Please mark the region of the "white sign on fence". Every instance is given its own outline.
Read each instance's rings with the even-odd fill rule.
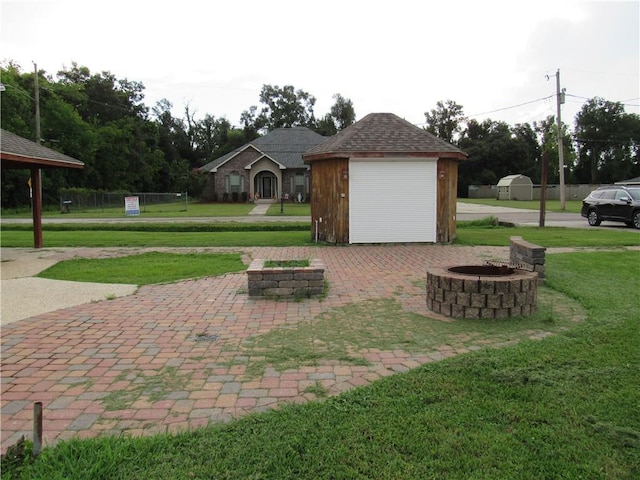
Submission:
[[[130,215],[140,215],[139,198],[138,196],[129,196],[124,198],[125,204],[125,214],[129,216]]]

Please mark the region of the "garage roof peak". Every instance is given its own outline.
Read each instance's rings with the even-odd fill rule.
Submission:
[[[467,159],[467,155],[460,149],[425,130],[416,126],[392,113],[371,113],[305,153],[303,157],[306,162],[330,158],[345,158],[357,156],[368,157],[402,156],[451,158],[461,160]]]

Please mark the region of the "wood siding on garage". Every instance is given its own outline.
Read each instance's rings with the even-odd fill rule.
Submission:
[[[347,244],[349,239],[349,182],[348,159],[337,158],[311,163],[311,197],[312,237],[324,242],[336,244]]]
[[[378,160],[367,158],[351,158],[349,164],[349,243],[436,242],[437,159],[400,159],[386,158]]]
[[[439,159],[437,168],[438,172],[437,187],[437,243],[449,243],[455,240],[457,236],[456,229],[457,201],[457,191],[458,161],[451,159]]]

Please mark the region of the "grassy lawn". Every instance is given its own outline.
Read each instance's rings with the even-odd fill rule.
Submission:
[[[323,400],[296,405],[189,432],[138,438],[116,437],[60,442],[56,447],[46,448],[37,460],[29,459],[22,471],[4,466],[1,478],[48,479],[112,478],[125,479],[173,479],[177,478],[260,479],[336,478],[417,479],[433,478],[464,479],[599,478],[632,479],[640,477],[640,356],[637,347],[640,341],[640,303],[636,294],[640,289],[640,251],[558,253],[547,257],[547,286],[543,289],[557,309],[575,303],[587,317],[572,328],[562,329],[565,319],[552,309],[536,319],[555,329],[557,335],[538,341],[523,341],[513,346],[474,352],[426,365]],[[319,322],[326,342],[346,345],[380,341],[385,349],[409,340],[416,347],[433,335],[500,331],[511,337],[519,326],[508,320],[485,323],[466,321],[447,324],[449,331],[427,332],[425,322],[397,309],[392,302],[386,301],[327,313]],[[255,338],[250,348],[274,351],[270,346],[304,342],[305,332],[281,331]],[[272,351],[271,363],[285,362]],[[375,332],[362,331],[364,326],[375,326]],[[343,329],[351,321],[357,322],[351,328]],[[402,328],[390,328],[398,321]]]
[[[173,223],[153,224],[141,223],[123,224],[43,224],[43,244],[49,247],[76,247],[80,246],[93,247],[127,246],[132,247],[197,247],[230,246],[244,247],[257,245],[268,246],[290,246],[311,244],[310,226],[306,224],[288,224],[284,225],[262,224],[215,224]],[[4,224],[2,228],[0,243],[2,247],[19,247],[28,248],[33,246],[33,231],[31,225]]]
[[[164,223],[62,224],[43,224],[43,243],[48,247],[107,247],[112,246],[149,247],[203,247],[222,246],[243,247],[259,245],[266,246],[291,246],[312,244],[310,224],[306,223],[265,223],[261,224],[239,223]],[[556,227],[512,227],[492,226],[490,221],[481,220],[470,222],[459,222],[457,232],[458,236],[455,245],[485,245],[508,246],[510,236],[522,236],[525,240],[547,247],[610,247],[640,245],[640,235],[633,229],[602,230],[598,229],[576,229]],[[19,247],[28,248],[33,246],[33,234],[31,225],[3,224],[0,240],[1,247]]]
[[[37,277],[52,279],[85,282],[110,283],[121,283],[139,285],[144,285],[170,282],[179,280],[221,275],[230,272],[240,271],[246,269],[240,254],[175,254],[163,252],[149,252],[143,254],[105,259],[90,259],[78,258],[60,262],[41,272]]]
[[[540,201],[538,200],[527,201],[509,200],[485,199],[478,199],[462,198],[457,200],[462,203],[470,203],[484,205],[496,206],[514,208],[538,210],[540,209]],[[560,200],[547,200],[545,206],[547,212],[559,212],[580,213],[582,205],[582,200],[567,200],[565,203],[565,210],[561,209]]]
[[[598,229],[581,229],[558,227],[506,227],[460,222],[457,229],[456,245],[479,245],[508,246],[510,236],[520,236],[532,243],[547,247],[601,247],[608,248],[620,246],[629,246],[640,245],[640,232],[631,228],[627,229],[606,230]]]
[[[311,216],[311,208],[309,203],[298,203],[288,202],[283,205],[279,204],[274,204],[270,206],[267,212],[268,216]]]
[[[141,206],[140,218],[151,217],[216,217],[245,216],[253,209],[254,205],[250,203],[205,203],[191,202],[187,205],[180,202],[172,203]],[[124,211],[124,206],[108,208],[71,208],[70,213],[61,214],[59,208],[50,208],[43,211],[43,218],[126,218]],[[3,209],[2,218],[30,218],[32,213],[23,210],[17,213],[9,209]]]

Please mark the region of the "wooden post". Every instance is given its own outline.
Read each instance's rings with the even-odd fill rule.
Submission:
[[[34,405],[33,432],[33,455],[38,456],[41,452],[42,448],[43,430],[43,402],[35,402]]]
[[[33,202],[33,208],[32,212],[34,233],[34,248],[42,248],[43,244],[42,239],[42,197],[41,174],[41,169],[37,168],[31,168],[31,175]]]
[[[546,203],[547,176],[548,174],[548,164],[547,155],[545,151],[542,156],[542,164],[541,183],[540,204],[540,208],[539,227],[545,227]]]

